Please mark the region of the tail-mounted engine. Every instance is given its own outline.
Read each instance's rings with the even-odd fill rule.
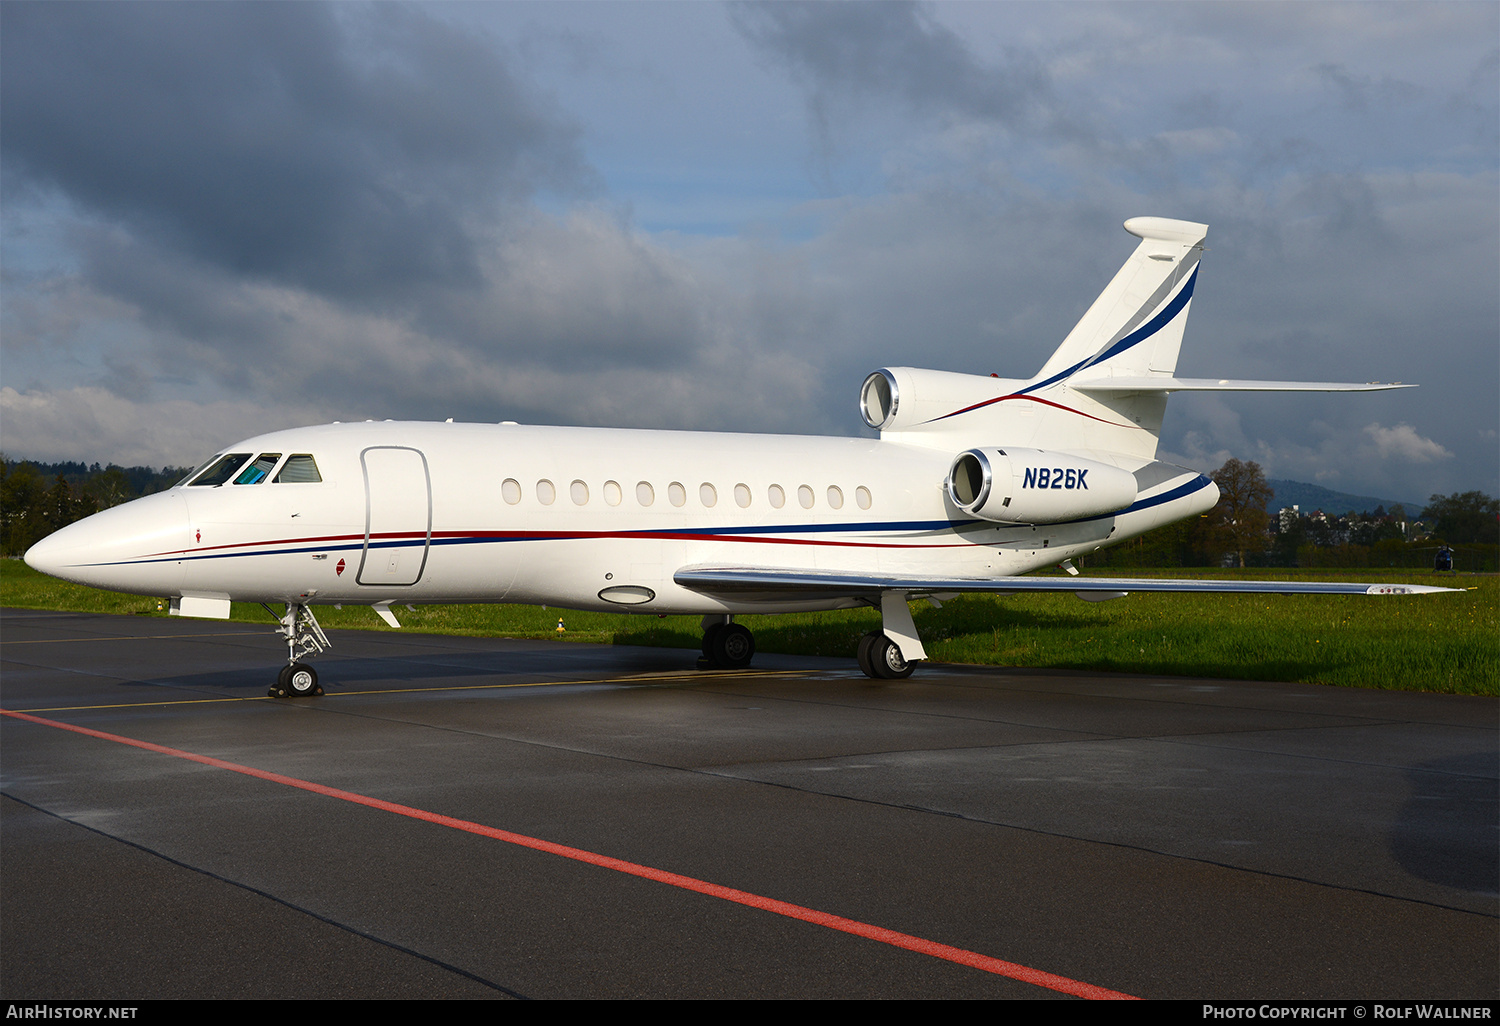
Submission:
[[[1137,499],[1136,476],[1119,468],[1070,454],[1022,448],[974,448],[957,456],[944,483],[951,501],[967,514],[991,521],[1016,524],[1053,523],[1108,514],[1125,509]]]
[[[860,390],[860,411],[865,424],[882,432],[909,432],[938,433],[946,431],[974,431],[971,422],[950,419],[966,410],[985,406],[1021,387],[1025,382],[988,376],[904,367],[878,369],[867,377]]]

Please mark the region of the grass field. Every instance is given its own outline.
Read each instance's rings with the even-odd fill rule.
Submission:
[[[1132,571],[1111,576],[1389,581],[1472,588],[1460,594],[1406,597],[1135,594],[1110,602],[1086,603],[1068,595],[965,596],[934,608],[924,602],[914,604],[916,622],[930,657],[935,661],[1317,683],[1357,687],[1500,695],[1500,579],[1492,575],[1434,578],[1432,574],[1379,571]],[[697,648],[701,637],[697,617],[593,613],[508,605],[394,607],[404,629],[425,632]],[[873,609],[840,612],[736,617],[754,632],[759,651],[850,657],[859,635],[880,625]],[[104,592],[63,583],[36,573],[17,559],[0,560],[0,606],[166,616],[164,600]],[[365,606],[317,609],[323,627],[390,630]],[[232,619],[270,624],[273,618],[257,605],[235,604]],[[568,629],[560,636],[555,629],[560,617]]]

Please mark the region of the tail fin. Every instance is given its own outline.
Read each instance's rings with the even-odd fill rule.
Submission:
[[[1153,217],[1137,217],[1124,222],[1126,231],[1142,239],[1140,245],[1038,373],[1034,383],[1043,386],[1088,369],[1088,377],[1158,375],[1171,378],[1176,365],[1207,225]]]
[[[1039,401],[1033,434],[1060,447],[1117,453],[1150,459],[1156,452],[1169,392],[1155,383],[1173,379],[1208,225],[1154,217],[1137,217],[1124,222],[1125,229],[1143,241],[1038,373],[1018,394]],[[1097,384],[1117,377],[1135,381],[1139,390],[1083,391],[1085,384]]]

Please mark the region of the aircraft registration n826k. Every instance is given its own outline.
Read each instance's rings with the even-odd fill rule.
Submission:
[[[1037,375],[1025,380],[900,367],[877,370],[862,383],[858,407],[877,439],[451,423],[370,422],[299,428],[254,437],[217,454],[179,485],[66,526],[32,547],[24,558],[36,569],[67,580],[132,593],[170,596],[173,614],[227,618],[232,601],[275,603],[289,655],[272,695],[321,694],[309,657],[329,647],[312,611],[315,604],[365,603],[395,627],[391,603],[541,603],[568,608],[703,615],[705,662],[727,668],[748,666],[755,641],[734,615],[874,606],[883,624],[858,645],[858,663],[870,677],[904,678],[925,655],[907,601],[970,592],[1069,591],[1097,600],[1135,591],[1406,594],[1450,590],[1423,586],[1298,582],[1030,578],[1024,573],[1100,549],[1213,508],[1219,491],[1207,476],[1155,459],[1167,397],[1177,391],[1366,391],[1402,385],[1177,378],[1175,372],[1207,225],[1143,216],[1124,223],[1140,244]]]

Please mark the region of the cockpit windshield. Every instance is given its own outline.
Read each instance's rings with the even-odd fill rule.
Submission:
[[[234,473],[252,454],[247,452],[226,454],[211,461],[206,469],[188,482],[190,486],[216,486],[221,485],[230,479]]]

